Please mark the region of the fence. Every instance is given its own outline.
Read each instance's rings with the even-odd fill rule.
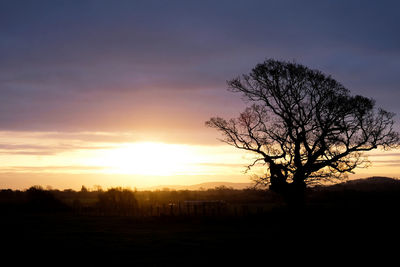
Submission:
[[[219,200],[210,200],[206,201],[196,200],[188,200],[184,201],[172,202],[159,204],[149,203],[143,203],[130,210],[115,210],[111,211],[102,209],[97,206],[87,206],[75,204],[74,209],[75,213],[83,215],[95,215],[106,216],[110,215],[125,216],[148,217],[183,216],[192,217],[209,217],[232,216],[239,216],[258,215],[263,213],[272,207],[264,203],[262,204],[251,204],[229,203]]]

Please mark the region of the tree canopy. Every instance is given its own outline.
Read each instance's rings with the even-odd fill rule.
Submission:
[[[394,114],[376,107],[373,99],[358,95],[352,96],[349,90],[332,78],[317,70],[313,70],[300,64],[269,59],[258,65],[249,73],[228,81],[229,91],[241,93],[252,105],[246,108],[237,118],[226,120],[219,117],[212,117],[206,124],[222,133],[223,141],[240,149],[254,152],[257,157],[248,168],[260,163],[266,165],[266,175],[257,179],[260,184],[269,184],[271,189],[284,194],[303,191],[308,183],[345,178],[347,173],[352,172],[356,167],[367,166],[369,162],[363,152],[378,148],[389,149],[399,145],[399,134],[393,129],[394,121]]]

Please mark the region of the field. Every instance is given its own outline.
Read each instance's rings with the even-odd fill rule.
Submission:
[[[292,210],[284,205],[279,198],[270,196],[271,192],[264,192],[264,197],[259,191],[222,188],[214,190],[181,192],[177,191],[159,191],[145,194],[157,196],[159,201],[184,194],[186,198],[217,197],[230,199],[237,208],[236,214],[233,207],[229,212],[212,214],[207,211],[194,214],[160,212],[152,215],[141,213],[121,215],[93,209],[82,212],[72,208],[74,201],[65,199],[58,203],[62,192],[47,194],[46,204],[28,198],[20,199],[28,192],[21,192],[14,202],[3,196],[18,193],[11,191],[2,190],[2,218],[0,224],[2,235],[2,259],[10,258],[13,262],[44,263],[67,263],[92,266],[105,264],[113,266],[128,264],[139,266],[224,266],[235,265],[248,266],[267,265],[273,262],[324,265],[328,263],[352,263],[357,264],[376,261],[381,266],[387,266],[395,258],[398,252],[397,242],[400,236],[398,215],[400,199],[400,187],[397,181],[386,180],[382,182],[376,179],[368,182],[356,183],[333,187],[316,189],[309,192],[306,206],[300,210]],[[86,203],[99,203],[88,197],[100,194],[99,192],[68,192],[63,195],[86,196]],[[133,192],[137,197],[137,210],[142,204],[144,192]],[[271,202],[264,204],[258,202],[267,199]],[[245,212],[241,212],[241,207],[246,207]],[[66,201],[71,204],[63,206]]]

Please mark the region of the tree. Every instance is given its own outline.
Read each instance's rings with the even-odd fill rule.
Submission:
[[[100,210],[108,214],[123,215],[135,215],[137,211],[138,207],[138,203],[135,195],[133,191],[127,189],[117,188],[112,188],[107,191],[100,193],[98,196],[98,200],[97,205]]]
[[[246,101],[253,103],[237,118],[228,120],[218,117],[211,118],[206,124],[222,133],[223,137],[222,141],[237,148],[253,152],[256,156],[255,160],[247,167],[250,168],[260,163],[266,166],[266,176],[255,179],[259,184],[269,185],[270,189],[283,195],[287,201],[296,203],[302,200],[307,184],[328,180],[332,181],[344,179],[357,167],[367,167],[369,162],[363,152],[378,148],[389,149],[399,145],[399,135],[393,128],[393,120],[394,114],[375,107],[374,100],[358,95],[352,97],[349,90],[329,76],[296,63],[278,61],[270,59],[258,65],[247,75],[243,75],[227,82],[230,91],[242,93]]]

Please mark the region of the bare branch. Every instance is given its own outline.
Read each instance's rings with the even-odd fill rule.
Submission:
[[[247,75],[228,81],[229,90],[242,93],[245,98],[253,104],[240,114],[238,118],[227,121],[221,118],[212,118],[205,124],[216,129],[222,133],[224,142],[238,148],[256,153],[260,156],[247,167],[246,172],[262,160],[268,167],[265,177],[259,178],[260,183],[280,184],[284,188],[289,182],[300,185],[306,182],[314,183],[320,181],[342,179],[346,177],[346,173],[353,172],[356,167],[365,167],[369,165],[368,160],[363,156],[363,152],[378,148],[389,149],[399,146],[399,135],[394,129],[393,114],[382,109],[376,109],[374,100],[364,97],[350,95],[350,91],[329,76],[296,63],[278,61],[270,59],[258,65]]]

